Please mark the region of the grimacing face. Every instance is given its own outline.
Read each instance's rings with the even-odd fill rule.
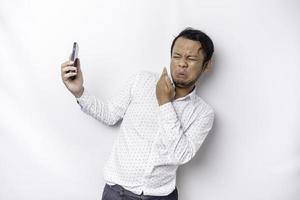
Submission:
[[[176,87],[183,88],[188,88],[194,85],[202,73],[203,69],[207,64],[207,61],[205,64],[203,63],[204,59],[201,43],[197,41],[192,40],[181,37],[179,37],[176,41],[174,45],[171,57],[171,65],[170,63],[171,74],[174,83]]]

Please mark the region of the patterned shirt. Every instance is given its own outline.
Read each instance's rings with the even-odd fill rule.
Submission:
[[[159,106],[156,97],[156,86],[161,74],[143,71],[131,76],[120,93],[108,101],[101,101],[91,94],[85,89],[81,97],[76,98],[81,110],[96,119],[108,125],[113,125],[122,119],[117,138],[113,145],[111,154],[104,168],[104,179],[109,184],[118,184],[131,191],[136,194],[144,193],[144,195],[162,196],[167,195],[175,189],[176,183],[176,173],[178,166],[186,163],[194,157],[212,127],[214,118],[214,112],[211,106],[209,105],[195,93],[195,88],[188,95],[181,97]]]

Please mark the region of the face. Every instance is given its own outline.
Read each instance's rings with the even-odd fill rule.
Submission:
[[[174,83],[176,87],[185,88],[192,87],[200,76],[206,64],[203,64],[204,58],[201,43],[197,41],[195,41],[181,37],[179,37],[176,41],[173,48],[171,59],[171,73]]]

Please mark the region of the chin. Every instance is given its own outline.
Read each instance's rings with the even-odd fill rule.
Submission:
[[[179,88],[183,88],[190,87],[190,85],[186,83],[178,82],[174,82],[174,85]]]
[[[174,80],[174,85],[179,88],[188,88],[194,85],[196,83],[194,81],[188,82],[178,81]]]

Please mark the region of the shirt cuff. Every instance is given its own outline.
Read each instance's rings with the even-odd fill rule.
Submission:
[[[89,98],[89,93],[86,91],[85,87],[81,96],[77,98],[78,97],[75,97],[77,102],[80,106],[82,106],[86,103],[88,102]]]

